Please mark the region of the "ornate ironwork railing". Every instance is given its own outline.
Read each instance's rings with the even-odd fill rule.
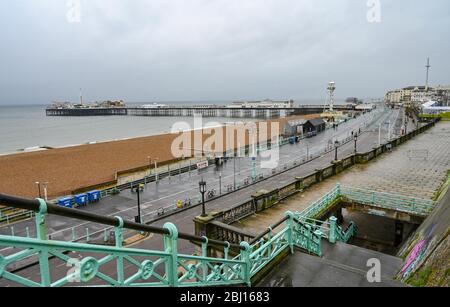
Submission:
[[[102,286],[164,287],[189,286],[215,286],[239,284],[251,285],[251,279],[279,255],[283,252],[293,252],[295,246],[314,254],[321,256],[321,231],[299,220],[290,211],[275,227],[285,225],[278,233],[261,237],[255,242],[242,242],[238,245],[188,234],[179,233],[173,224],[167,222],[162,228],[125,221],[119,217],[111,218],[48,204],[42,200],[27,200],[8,196],[0,195],[0,199],[20,208],[25,208],[36,212],[36,238],[9,236],[0,236],[0,246],[8,248],[0,250],[0,278],[14,284],[36,287],[54,287],[71,285]],[[53,240],[48,238],[45,222],[47,213],[105,224],[114,228],[115,246],[108,246]],[[125,228],[138,231],[163,235],[163,249],[159,251],[144,249],[123,247],[123,232]],[[201,255],[191,255],[179,254],[177,245],[180,238],[201,243]],[[11,269],[11,265],[32,259],[39,267],[39,274],[21,274],[22,270]],[[208,244],[223,247],[223,257],[208,257]],[[239,253],[234,259],[229,259],[229,248],[238,249]]]
[[[293,252],[296,246],[310,253],[321,256],[321,239],[327,239],[332,243],[339,241],[346,242],[356,234],[357,226],[351,222],[345,231],[337,223],[337,219],[332,217],[327,221],[314,220],[328,211],[341,200],[350,200],[358,203],[417,214],[427,214],[434,208],[434,202],[415,198],[338,186],[303,211],[295,213],[287,212],[285,217],[256,238],[249,242],[241,242],[239,245],[178,232],[174,224],[166,223],[163,227],[159,227],[126,221],[119,217],[106,217],[87,212],[56,206],[41,200],[28,200],[0,194],[0,201],[14,207],[35,212],[36,228],[36,238],[0,235],[0,246],[8,248],[0,250],[0,284],[4,280],[17,284],[28,286],[64,286],[77,282],[92,286],[214,286],[240,284],[251,285],[251,279],[283,252]],[[45,222],[47,214],[54,214],[70,218],[75,218],[106,225],[114,229],[115,246],[108,246],[50,240],[47,234]],[[123,229],[135,230],[139,232],[163,235],[163,249],[160,251],[123,247]],[[177,245],[180,239],[198,242],[201,246],[201,255],[191,255],[179,254]],[[40,270],[35,276],[20,275],[21,271],[11,267],[18,262],[34,259]],[[223,257],[208,257],[208,245],[223,247]],[[240,252],[233,260],[228,257],[230,248]],[[280,226],[284,227],[276,233],[272,230]],[[60,268],[66,266],[67,270]]]
[[[341,187],[338,183],[332,190],[300,213],[298,214],[299,218],[311,218],[309,219],[317,218],[322,212],[326,211],[341,198]]]
[[[434,201],[400,195],[355,188],[342,186],[340,192],[343,199],[354,202],[384,209],[388,209],[421,216],[428,216],[435,207]]]
[[[51,205],[40,199],[35,201],[0,195],[0,199],[16,207],[36,211],[36,238],[29,238],[13,236],[0,236],[0,246],[8,248],[0,251],[0,278],[19,285],[53,287],[69,285],[106,286],[206,286],[244,284],[248,279],[246,275],[248,264],[239,259],[228,259],[228,251],[232,247],[246,253],[245,247],[220,241],[179,233],[173,224],[167,222],[162,228],[125,221],[119,217],[113,218]],[[47,213],[100,223],[114,227],[115,246],[107,246],[61,241],[49,240],[45,223]],[[163,235],[163,251],[123,247],[123,232],[124,228]],[[201,256],[178,254],[177,244],[179,239],[195,241],[202,245],[202,252]],[[25,266],[29,265],[29,260],[36,261],[40,272],[34,276],[30,274],[21,274],[22,270],[10,269],[10,266],[26,260]],[[223,257],[207,257],[208,243],[223,247]]]

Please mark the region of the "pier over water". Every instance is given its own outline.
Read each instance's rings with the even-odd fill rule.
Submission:
[[[204,117],[217,117],[240,118],[274,118],[298,115],[305,115],[322,113],[325,106],[317,105],[307,105],[299,107],[284,108],[274,107],[233,107],[208,105],[209,106],[183,106],[171,107],[167,106],[161,107],[131,107],[109,108],[46,108],[46,116],[124,116],[128,115],[133,116],[163,116],[190,117],[196,115],[200,115]],[[333,107],[337,110],[344,111],[350,111],[355,110],[353,106],[342,105]]]

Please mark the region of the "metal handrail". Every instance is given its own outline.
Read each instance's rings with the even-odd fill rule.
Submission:
[[[121,226],[119,221],[116,217],[103,216],[88,212],[76,210],[71,208],[67,208],[47,203],[47,213],[65,217],[78,219],[115,227]],[[12,207],[30,210],[36,212],[40,212],[40,202],[36,199],[28,199],[4,194],[0,194],[0,201],[7,204]],[[171,233],[168,229],[156,226],[146,225],[124,220],[123,223],[123,228],[143,232],[165,235],[169,235]],[[180,232],[178,235],[179,238],[200,243],[210,243],[224,247],[229,247],[236,248],[240,250],[244,250],[242,246],[235,244],[231,244],[227,242],[197,236],[190,234]]]

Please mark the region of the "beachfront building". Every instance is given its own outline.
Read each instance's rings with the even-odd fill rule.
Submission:
[[[385,101],[388,103],[395,104],[399,104],[401,101],[401,90],[391,90],[393,91],[388,91],[385,96]]]
[[[284,133],[283,135],[287,137],[296,136],[302,135],[304,130],[304,126],[307,122],[307,120],[303,119],[300,119],[296,120],[291,120],[286,122],[284,128]]]
[[[450,86],[439,86],[435,88],[431,87],[423,86],[411,86],[401,89],[394,90],[386,92],[385,99],[386,102],[392,104],[400,104],[406,106],[413,105],[417,106],[422,104],[428,101],[436,101],[442,103],[448,103],[448,99],[450,91]]]
[[[236,108],[293,108],[294,106],[294,102],[293,100],[283,101],[276,101],[268,99],[261,101],[238,101],[231,103],[233,104],[227,107]]]
[[[431,101],[431,100],[427,102],[423,104],[422,104],[421,108],[422,110],[422,114],[434,115],[437,114],[446,113],[450,112],[450,106],[443,105],[440,103],[436,101]]]
[[[326,130],[326,123],[323,119],[319,118],[315,118],[317,119],[313,119],[309,120],[303,125],[304,133],[312,133],[310,132],[320,133]]]

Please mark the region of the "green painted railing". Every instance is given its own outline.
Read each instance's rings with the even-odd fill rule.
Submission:
[[[179,254],[177,245],[179,240],[179,235],[175,225],[167,223],[161,228],[126,222],[126,226],[138,230],[141,226],[143,231],[153,231],[163,235],[163,250],[159,251],[126,247],[122,246],[124,240],[123,233],[125,222],[119,217],[114,218],[114,223],[115,246],[107,246],[49,240],[45,223],[46,216],[49,209],[64,216],[73,217],[84,215],[88,218],[108,221],[110,219],[93,214],[80,212],[73,209],[61,208],[46,204],[44,200],[39,200],[39,210],[36,214],[36,238],[28,238],[13,236],[0,236],[0,246],[8,248],[0,250],[0,280],[7,280],[15,284],[34,287],[56,287],[68,285],[109,286],[144,286],[148,287],[205,286],[214,286],[240,284],[248,283],[249,279],[246,274],[249,263],[242,261],[249,252],[249,247],[244,245],[238,247],[241,251],[241,256],[236,259],[228,259],[228,252],[231,246],[225,242],[214,241],[215,246],[219,243],[224,246],[223,257],[207,257],[208,239],[183,234],[184,238],[201,241],[202,251],[200,256]],[[39,273],[34,276],[30,276],[13,265],[21,265],[25,267],[31,263],[39,265]],[[32,201],[18,199],[18,206],[35,205]],[[31,211],[36,209],[31,206]]]
[[[0,246],[7,248],[0,250],[0,283],[6,280],[18,285],[55,287],[68,285],[107,286],[145,286],[166,287],[189,286],[220,286],[238,284],[251,285],[251,279],[262,270],[269,267],[270,263],[283,252],[293,252],[296,247],[315,255],[322,256],[321,240],[325,238],[331,243],[338,241],[346,242],[356,234],[357,226],[351,222],[345,232],[337,223],[337,219],[332,217],[327,221],[314,220],[337,204],[341,199],[377,207],[407,212],[414,214],[428,214],[434,208],[434,202],[426,200],[341,186],[337,185],[333,190],[303,211],[295,213],[287,212],[285,218],[276,225],[284,227],[275,233],[271,228],[254,242],[242,242],[238,245],[178,233],[176,227],[168,222],[162,228],[123,221],[119,216],[113,219],[47,204],[42,199],[37,202],[0,195],[0,200],[9,202],[9,206],[36,211],[36,238],[28,238],[13,236],[0,236]],[[115,246],[107,246],[49,240],[45,223],[47,213],[76,218],[85,216],[87,221],[93,221],[114,227]],[[152,232],[163,235],[163,249],[159,251],[126,247],[122,246],[124,227],[146,233]],[[187,255],[178,253],[178,242],[181,238],[201,243],[201,255]],[[36,276],[21,275],[22,270],[16,270],[14,265],[20,264],[29,265],[30,260],[38,263],[40,271]],[[223,246],[223,257],[208,257],[209,244]],[[229,259],[230,246],[240,251],[234,258]]]
[[[344,187],[340,187],[340,193],[343,199],[360,204],[368,205],[379,208],[403,212],[410,214],[422,216],[427,216],[431,213],[435,206],[435,202],[434,201],[400,195],[368,190],[342,186]]]
[[[311,219],[319,217],[324,212],[328,211],[329,209],[343,200],[350,201],[359,204],[367,205],[383,209],[386,209],[403,212],[414,215],[425,216],[429,215],[435,207],[435,201],[394,194],[344,186],[337,184],[332,190],[299,214],[303,218],[307,218]]]
[[[338,183],[331,191],[321,198],[312,204],[307,208],[301,212],[297,214],[299,218],[300,217],[309,219],[318,218],[322,213],[326,211],[340,200],[341,195],[341,187]]]
[[[172,223],[166,223],[163,228],[154,230],[163,235],[163,250],[159,251],[136,248],[130,248],[122,246],[124,240],[123,235],[124,226],[140,227],[130,222],[125,223],[119,216],[114,219],[118,222],[114,228],[115,246],[109,246],[49,240],[45,223],[48,209],[61,210],[61,214],[68,217],[80,215],[78,211],[66,208],[62,209],[48,205],[43,200],[39,200],[39,211],[35,214],[37,238],[29,238],[13,236],[0,236],[0,247],[8,247],[0,251],[0,280],[6,280],[13,284],[35,287],[55,287],[71,285],[100,286],[167,287],[188,286],[192,287],[211,286],[220,286],[238,284],[251,285],[251,279],[279,255],[284,252],[294,252],[294,247],[298,247],[321,257],[321,234],[319,230],[297,219],[293,213],[288,212],[283,222],[283,229],[277,233],[261,239],[253,244],[242,242],[238,247],[239,253],[234,259],[228,259],[231,244],[223,241],[223,257],[208,257],[208,239],[203,237],[201,243],[201,256],[178,254],[179,233]],[[27,266],[31,260],[39,266],[39,274],[32,276],[24,270],[14,269],[13,265],[23,264]],[[92,219],[99,218],[93,214],[86,214]],[[184,238],[199,239],[184,234]],[[217,246],[218,240],[212,243]],[[143,231],[150,230],[143,227]]]

